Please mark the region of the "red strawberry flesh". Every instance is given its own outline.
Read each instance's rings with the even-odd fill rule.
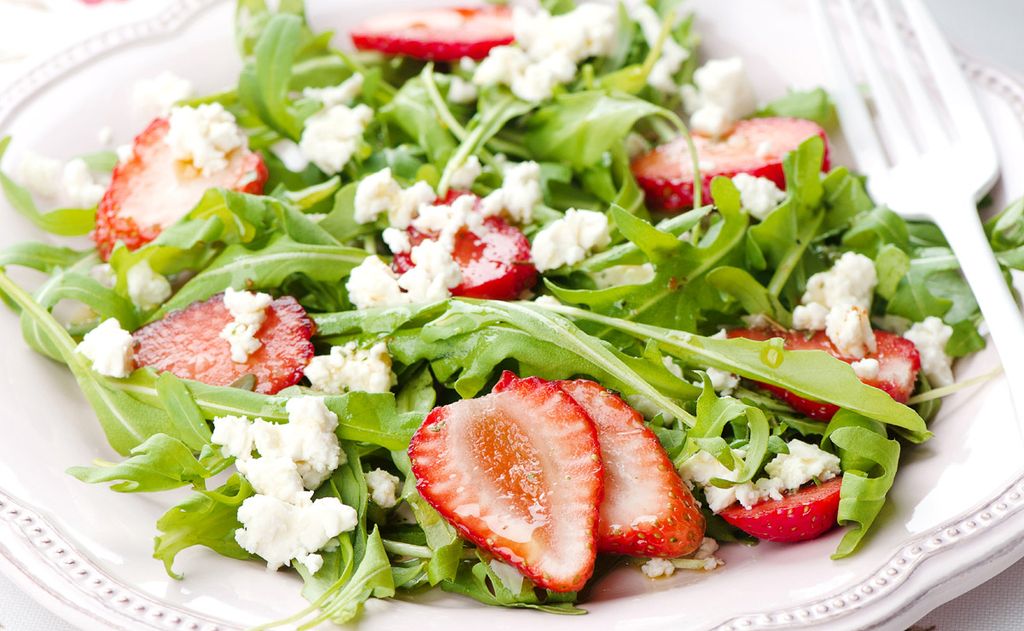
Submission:
[[[483,221],[485,229],[482,234],[476,234],[464,228],[456,237],[453,258],[462,272],[462,282],[451,290],[453,295],[475,298],[499,300],[513,300],[536,283],[537,271],[532,262],[530,244],[522,232],[499,217],[488,217]],[[394,255],[394,267],[400,274],[414,268],[409,252]],[[408,232],[411,246],[417,245],[426,239],[435,237],[409,227]],[[450,193],[441,203],[450,204],[454,199],[467,193]]]
[[[786,154],[794,150],[805,140],[816,135],[826,141],[826,151],[822,170],[829,170],[827,135],[821,127],[810,121],[792,118],[756,118],[738,122],[728,135],[718,140],[694,133],[692,137],[698,153],[703,185],[702,199],[706,202],[711,199],[710,182],[716,176],[732,177],[740,173],[770,179],[782,190],[786,185],[782,162]],[[665,210],[679,210],[692,208],[694,201],[694,172],[688,145],[684,138],[680,137],[635,159],[632,164],[632,170],[650,205]]]
[[[138,366],[150,366],[159,371],[168,371],[179,377],[217,386],[227,386],[250,373],[256,380],[254,391],[270,395],[299,382],[305,367],[314,354],[314,347],[310,340],[315,331],[315,326],[302,307],[293,297],[287,296],[274,300],[268,308],[266,319],[256,335],[263,345],[243,363],[232,361],[229,343],[219,337],[221,330],[234,319],[224,305],[222,293],[207,300],[194,303],[183,310],[175,311],[135,332],[135,359]]]
[[[454,61],[464,57],[483,59],[493,47],[511,43],[514,37],[510,10],[504,6],[463,8],[436,8],[391,12],[372,17],[352,30],[351,37],[356,49],[373,50],[392,55],[402,55],[424,60],[443,61]]]
[[[677,557],[691,553],[699,547],[704,535],[704,521],[692,495],[681,479],[654,433],[644,425],[643,417],[620,398],[592,380],[559,381],[562,388],[574,398],[590,415],[596,426],[605,472],[605,492],[600,508],[597,546],[599,552],[645,557]]]
[[[559,592],[580,590],[592,574],[596,555],[595,533],[602,490],[602,466],[595,428],[586,412],[556,384],[534,379],[519,380],[507,390],[433,409],[414,436],[408,450],[419,493],[467,539],[518,569],[540,587]]]
[[[862,383],[884,390],[897,402],[905,403],[913,392],[920,365],[920,356],[913,343],[900,336],[888,332],[875,330],[877,351],[867,355],[865,359],[876,359],[879,363],[879,375],[874,379],[861,378]],[[847,363],[853,364],[858,358],[842,356],[824,332],[811,333],[799,331],[784,331],[768,329],[737,329],[727,332],[730,338],[740,337],[760,341],[782,337],[785,350],[822,350]],[[776,386],[760,384],[764,388],[787,403],[796,410],[814,419],[829,421],[839,408],[833,404],[808,400]]]
[[[837,525],[837,520],[842,478],[836,478],[819,485],[809,485],[785,496],[780,500],[769,500],[755,505],[748,509],[737,504],[729,507],[718,514],[730,524],[761,540],[788,543],[808,540],[818,537]]]
[[[192,166],[175,160],[164,140],[170,125],[166,118],[157,118],[134,140],[132,156],[115,167],[110,186],[99,203],[93,238],[103,259],[107,259],[115,244],[120,240],[130,249],[137,249],[158,236],[161,230],[188,213],[208,189],[218,187],[254,194],[261,194],[269,173],[260,155],[245,149],[239,149],[230,154],[228,166],[215,174],[203,176]]]

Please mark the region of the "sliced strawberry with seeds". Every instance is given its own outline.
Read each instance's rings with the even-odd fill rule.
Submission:
[[[273,394],[300,381],[305,367],[314,354],[314,347],[310,340],[315,331],[315,326],[302,307],[294,298],[287,296],[275,299],[267,309],[266,319],[256,335],[262,344],[244,363],[232,362],[230,344],[219,337],[220,331],[234,319],[223,303],[223,294],[218,294],[205,301],[197,302],[182,310],[172,312],[163,318],[136,331],[134,337],[136,344],[135,359],[138,366],[150,366],[159,371],[168,371],[179,377],[212,385],[227,386],[250,373],[256,380],[254,390],[259,393]]]
[[[189,212],[209,188],[220,187],[247,193],[260,194],[268,177],[268,171],[260,155],[245,149],[236,150],[230,156],[228,166],[216,174],[203,176],[191,166],[176,161],[164,140],[169,128],[168,119],[158,117],[148,128],[135,138],[132,155],[115,167],[109,187],[98,205],[95,230],[92,235],[102,258],[106,260],[118,240],[133,250],[156,238],[163,228],[173,223]]]
[[[556,384],[536,379],[517,380],[503,391],[433,409],[416,433],[408,449],[419,493],[467,539],[520,570],[539,587],[561,592],[580,590],[592,574],[596,556],[595,534],[602,491],[603,472],[595,427],[586,412]]]
[[[874,330],[877,350],[863,359],[876,359],[879,364],[878,376],[873,378],[861,378],[862,383],[884,390],[897,402],[905,403],[913,392],[920,366],[920,356],[913,343],[900,336],[887,332]],[[782,337],[785,350],[822,350],[843,361],[852,364],[859,359],[841,355],[824,332],[785,331],[768,329],[738,329],[727,332],[730,338],[740,337],[760,341]],[[796,410],[814,419],[830,420],[839,408],[831,403],[811,401],[776,386],[759,384],[765,389],[777,396]]]
[[[817,134],[827,143],[822,170],[829,170],[827,135],[821,127],[810,121],[792,118],[756,118],[738,122],[728,135],[719,140],[693,133],[693,141],[697,150],[703,186],[702,198],[705,202],[711,199],[710,182],[716,176],[732,177],[740,173],[770,179],[782,190],[786,185],[782,162],[786,154],[794,150],[805,140]],[[650,205],[666,210],[690,209],[694,202],[694,182],[693,165],[688,146],[684,138],[680,137],[635,159],[632,164],[632,170]]]
[[[532,262],[530,243],[520,230],[499,217],[488,217],[483,220],[484,230],[479,234],[463,229],[456,237],[452,254],[462,273],[462,282],[451,290],[452,295],[475,298],[499,300],[513,300],[536,283],[537,270]],[[394,255],[394,267],[400,274],[414,268],[409,252]],[[437,235],[424,234],[410,227],[408,231],[410,244],[414,246]],[[450,192],[441,203],[449,204],[460,196],[472,194]]]
[[[754,537],[763,540],[786,543],[804,541],[818,537],[837,525],[837,519],[842,479],[836,478],[819,485],[809,485],[785,496],[780,500],[769,500],[755,505],[748,509],[736,504],[718,513],[726,522]]]
[[[438,61],[453,61],[465,57],[482,60],[494,47],[511,43],[514,39],[511,11],[505,6],[462,8],[436,8],[391,12],[373,17],[352,30],[351,37],[356,49],[373,50],[392,55],[402,55],[419,59]]]
[[[597,545],[599,552],[636,556],[673,558],[691,553],[699,547],[704,535],[704,520],[692,495],[681,479],[654,433],[644,425],[643,417],[620,398],[592,380],[559,381],[560,386],[586,410],[595,423],[605,471],[605,490],[600,509]]]

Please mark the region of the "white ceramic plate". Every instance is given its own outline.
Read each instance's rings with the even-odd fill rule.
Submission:
[[[828,560],[840,533],[800,545],[731,546],[722,551],[728,565],[710,574],[680,573],[667,580],[649,581],[634,569],[621,569],[594,587],[585,617],[570,618],[484,607],[457,597],[433,593],[415,601],[371,602],[362,624],[367,628],[470,629],[555,629],[754,629],[825,626],[830,629],[902,628],[936,606],[988,578],[1024,554],[1024,484],[1020,461],[1023,446],[1014,425],[1005,380],[951,397],[933,426],[936,439],[907,453],[876,533],[856,556],[838,563]],[[0,445],[0,568],[48,607],[84,628],[231,629],[279,618],[303,608],[299,579],[287,573],[267,574],[258,563],[239,563],[196,548],[181,555],[177,563],[186,580],[174,582],[150,556],[155,520],[184,493],[121,496],[99,486],[83,485],[62,472],[70,466],[113,456],[71,376],[61,367],[31,352],[21,341],[15,316],[0,312],[0,334],[6,343],[0,362],[0,393],[5,407]],[[190,78],[205,92],[233,83],[239,68],[231,35],[232,2],[209,0],[182,0],[154,19],[89,40],[35,69],[0,97],[0,131],[16,137],[5,167],[9,169],[27,147],[49,155],[70,156],[93,149],[97,128],[113,124],[117,141],[126,142],[142,124],[127,114],[132,83],[166,68]],[[811,86],[823,83],[815,39],[800,0],[706,0],[695,3],[707,55],[741,54],[748,62],[762,100],[778,96],[789,86]],[[965,63],[997,135],[1005,174],[995,194],[997,207],[1024,192],[1024,90],[993,71],[969,62]],[[340,30],[363,15],[413,1],[381,0],[374,3],[311,1],[314,25]],[[42,237],[5,208],[1,245]],[[985,373],[997,362],[994,352],[986,351],[958,365],[959,378]],[[845,153],[840,139],[836,155],[842,163]]]

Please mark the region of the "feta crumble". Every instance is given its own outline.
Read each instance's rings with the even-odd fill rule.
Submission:
[[[711,382],[713,389],[718,393],[727,396],[732,394],[735,389],[739,384],[739,377],[732,373],[712,367],[708,367],[705,371]],[[704,385],[700,383],[696,385]]]
[[[327,108],[337,105],[348,105],[359,95],[363,87],[364,79],[361,74],[357,73],[335,86],[316,88],[308,87],[303,89],[302,93],[304,97],[319,101]]]
[[[333,497],[321,498],[315,501],[298,505],[291,504],[270,496],[256,495],[245,500],[238,511],[237,517],[243,527],[235,531],[235,539],[243,549],[264,559],[270,572],[289,565],[293,559],[301,563],[312,573],[319,571],[323,563],[322,556],[316,553],[340,534],[352,530],[359,523],[356,511]]]
[[[389,222],[392,227],[402,229],[408,228],[422,205],[430,204],[436,200],[436,194],[427,182],[419,181],[405,191],[392,176],[390,168],[385,168],[362,179],[357,186],[354,204],[354,218],[357,223],[364,224],[373,222],[383,213],[387,213]]]
[[[18,164],[16,175],[18,182],[32,193],[43,197],[52,198],[60,194],[61,190],[61,177],[63,166],[60,161],[30,151],[26,151]]]
[[[608,219],[603,213],[569,208],[564,217],[549,224],[535,236],[531,249],[532,257],[537,268],[541,272],[580,262],[593,251],[609,244],[611,239]]]
[[[808,280],[806,289],[802,299],[803,304],[819,303],[830,309],[840,305],[855,305],[867,310],[871,307],[875,288],[878,282],[877,275],[873,261],[864,255],[852,252],[846,252],[836,262],[830,270],[812,275]]]
[[[385,243],[393,254],[408,253],[411,249],[411,242],[408,231],[389,227],[382,232],[382,238]]]
[[[126,274],[127,289],[130,300],[142,311],[148,311],[156,308],[169,298],[172,292],[170,283],[166,277],[154,271],[146,260],[131,267]]]
[[[750,214],[759,220],[764,220],[770,212],[776,208],[786,197],[786,193],[780,190],[772,180],[762,177],[755,177],[743,172],[733,177],[732,181],[740,193],[742,206],[748,210]]]
[[[525,101],[536,102],[551,98],[556,87],[572,80],[576,75],[577,63],[589,57],[609,54],[615,42],[617,18],[613,7],[596,4],[583,4],[565,14],[554,16],[544,10],[533,12],[517,6],[513,14],[514,45],[494,47],[476,67],[472,83],[481,86],[500,84],[508,85],[514,94]]]
[[[372,501],[382,508],[388,509],[394,507],[398,502],[398,495],[401,482],[399,478],[384,470],[378,468],[366,473],[365,478]]]
[[[815,445],[804,442],[798,439],[793,439],[787,443],[789,454],[777,454],[765,467],[765,472],[772,478],[780,481],[784,489],[790,491],[795,490],[815,479],[822,481],[827,481],[841,474],[840,461],[838,457],[821,449]]]
[[[716,137],[726,134],[738,120],[755,113],[757,106],[757,101],[742,59],[738,57],[710,60],[694,72],[694,89],[684,92],[684,99],[691,114],[691,128],[697,132]]]
[[[915,323],[902,335],[916,346],[921,358],[921,367],[932,386],[939,387],[950,385],[955,381],[952,370],[952,358],[946,354],[945,348],[953,333],[953,329],[938,317],[930,316],[921,322]]]
[[[372,121],[373,111],[365,105],[361,104],[351,108],[345,105],[332,105],[311,116],[307,120],[299,142],[300,149],[305,157],[327,175],[334,175],[341,171],[358,149],[366,127]]]
[[[450,80],[448,94],[448,98],[452,103],[459,104],[467,104],[477,101],[478,93],[476,86],[472,82],[467,81],[456,75],[451,75]]]
[[[552,296],[548,295],[543,295],[538,297],[533,301],[537,304],[546,307],[557,307],[563,304],[556,298]]]
[[[453,260],[451,251],[438,241],[427,240],[412,248],[410,255],[414,267],[400,276],[397,282],[399,287],[407,292],[406,300],[414,304],[438,301],[448,298],[451,294],[449,290],[462,283],[462,273],[457,263]]]
[[[641,570],[646,577],[652,579],[672,576],[676,569],[672,562],[668,559],[660,558],[652,558],[641,565]]]
[[[113,318],[109,318],[85,335],[81,343],[77,345],[75,352],[84,356],[92,362],[92,369],[99,374],[111,377],[122,378],[127,377],[132,371],[134,367],[134,342],[131,333],[122,329],[118,321]]]
[[[246,138],[236,123],[235,117],[218,103],[210,103],[192,107],[174,107],[170,113],[168,130],[164,140],[170,148],[172,157],[176,160],[190,164],[205,176],[210,176],[226,169],[229,163],[231,153],[247,144]]]
[[[96,182],[86,162],[80,158],[76,158],[67,162],[63,167],[61,182],[64,193],[68,201],[72,206],[82,208],[90,208],[96,206],[103,196],[107,187]]]
[[[407,303],[402,290],[398,283],[398,275],[383,260],[376,256],[369,256],[350,272],[350,276],[346,283],[346,287],[350,300],[357,309],[365,309],[398,305]]]
[[[223,300],[225,306],[233,317],[233,322],[227,323],[218,336],[229,343],[233,362],[244,363],[248,361],[250,355],[260,348],[262,344],[256,336],[266,317],[266,310],[270,305],[273,299],[269,294],[244,291],[237,291],[229,287],[224,293]]]
[[[805,305],[798,305],[793,312],[793,327],[799,330],[816,331],[826,329],[826,319],[829,313],[829,309],[825,306],[819,303],[812,303]]]
[[[482,166],[477,156],[472,155],[453,171],[450,180],[451,187],[455,189],[466,190],[470,189],[475,181],[482,172]]]
[[[543,199],[540,183],[540,166],[536,162],[528,161],[512,165],[504,170],[502,187],[483,198],[481,205],[484,215],[493,216],[504,214],[514,223],[527,224],[532,223],[534,207]]]
[[[164,71],[155,77],[138,81],[133,85],[132,100],[132,106],[135,113],[140,117],[148,120],[167,115],[176,103],[192,97],[194,92],[193,83],[168,71]]]
[[[88,208],[95,206],[105,193],[106,187],[96,182],[85,161],[79,158],[72,159],[66,163],[31,152],[26,152],[17,167],[16,178],[20,184],[29,190],[32,194],[51,199],[63,198],[71,207]]]
[[[866,358],[853,362],[851,365],[856,375],[861,379],[872,380],[878,377],[880,369],[880,365],[878,360],[873,358]]]
[[[314,390],[332,394],[339,394],[351,391],[378,392],[388,392],[397,381],[392,369],[392,362],[385,342],[378,342],[368,349],[362,349],[354,342],[349,342],[342,346],[333,346],[328,355],[314,357],[305,368],[304,373]]]
[[[876,340],[871,325],[868,313],[864,308],[854,305],[838,305],[830,310],[826,318],[826,335],[842,356],[860,358],[877,350]]]

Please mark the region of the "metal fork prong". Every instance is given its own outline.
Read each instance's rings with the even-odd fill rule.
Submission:
[[[985,123],[961,68],[944,37],[927,10],[919,0],[903,0],[903,5],[911,25],[916,35],[925,58],[933,74],[942,78],[937,84],[960,140],[974,143],[986,142],[992,152],[991,139]]]
[[[836,32],[827,13],[823,0],[808,0],[809,8],[816,25],[816,29],[824,55],[824,59],[830,80],[831,93],[842,121],[843,134],[856,157],[859,169],[866,174],[882,173],[887,167],[887,158],[871,119],[868,109],[852,76],[845,63]]]
[[[900,81],[910,98],[921,135],[921,140],[926,147],[935,147],[949,140],[949,136],[946,132],[942,124],[934,102],[929,96],[919,73],[913,68],[909,50],[896,26],[889,0],[872,0],[878,15],[897,69]]]
[[[851,0],[841,0],[842,7],[853,36],[854,44],[861,62],[866,80],[878,114],[878,118],[884,133],[884,144],[889,147],[894,161],[898,161],[910,158],[917,153],[910,131],[909,122],[904,115],[878,62],[877,57],[865,34],[861,18],[854,9]]]

